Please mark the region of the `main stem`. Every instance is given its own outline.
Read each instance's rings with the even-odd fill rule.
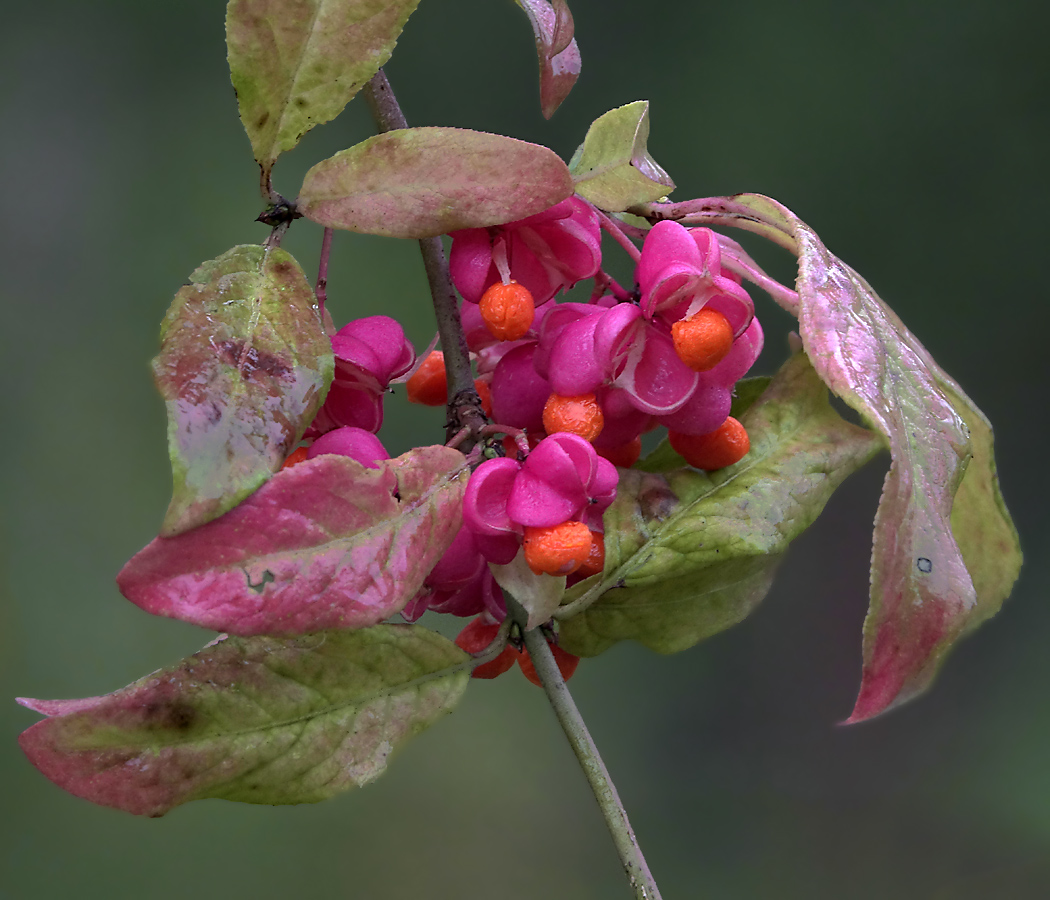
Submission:
[[[440,237],[420,238],[419,243],[432,298],[447,376],[448,418],[446,440],[450,440],[466,427],[468,436],[458,444],[465,454],[475,445],[480,430],[487,424],[476,389],[467,346],[460,319],[456,294],[451,280],[448,264]],[[363,94],[380,133],[406,128],[408,124],[384,72],[381,68],[364,88]]]
[[[514,597],[504,591],[509,614],[522,629],[526,647],[556,716],[581,766],[604,817],[629,881],[638,900],[660,900],[661,895],[640,848],[627,814],[609,774],[563,679],[540,627],[527,631],[528,613]]]

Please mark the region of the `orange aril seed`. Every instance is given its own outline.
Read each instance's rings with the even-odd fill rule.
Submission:
[[[720,469],[738,462],[749,452],[750,446],[748,434],[743,425],[733,417],[727,417],[724,423],[713,432],[703,435],[687,435],[669,430],[668,436],[671,447],[693,467],[708,471]]]
[[[499,630],[499,624],[491,621],[482,615],[472,620],[457,636],[454,643],[465,651],[473,655],[480,654],[489,646]],[[484,679],[492,679],[505,672],[513,666],[518,651],[508,643],[496,658],[473,669],[470,677]]]
[[[409,401],[418,404],[432,406],[441,406],[447,404],[447,382],[442,351],[432,351],[406,383],[407,396]]]
[[[574,574],[582,578],[588,577],[600,573],[604,570],[605,558],[604,535],[599,532],[591,531],[592,543],[588,556]]]
[[[492,400],[491,389],[489,383],[482,379],[476,379],[474,382],[475,389],[479,396],[482,410],[486,416],[491,419],[492,415]]]
[[[548,642],[556,663],[563,679],[567,681],[571,678],[579,664],[580,658],[562,649],[556,644]],[[527,650],[523,650],[518,656],[518,662],[522,672],[531,683],[542,687],[542,683],[536,671],[530,655]]]
[[[567,521],[554,526],[525,528],[523,541],[525,561],[534,573],[564,576],[576,571],[588,558],[593,543],[591,532],[583,522]]]
[[[524,285],[512,280],[507,283],[497,282],[489,287],[483,294],[479,302],[479,312],[490,333],[500,341],[509,341],[518,340],[525,336],[533,323],[535,312],[534,300],[530,291]]]
[[[690,318],[676,322],[672,326],[672,337],[676,354],[689,368],[701,372],[710,370],[726,357],[733,345],[733,332],[726,317],[718,311],[704,307]]]
[[[599,436],[604,426],[604,415],[595,395],[589,394],[572,397],[551,394],[545,404],[542,415],[544,428],[548,435],[560,432],[567,432],[576,434],[588,441],[592,441]]]
[[[639,437],[626,444],[612,448],[595,448],[597,454],[616,466],[623,468],[630,468],[640,458],[642,446],[641,438]]]
[[[308,447],[298,447],[290,454],[281,466],[282,469],[289,468],[307,460]]]

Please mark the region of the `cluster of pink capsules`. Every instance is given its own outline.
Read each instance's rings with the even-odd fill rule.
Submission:
[[[460,317],[477,374],[475,382],[485,414],[509,437],[473,470],[465,496],[462,524],[450,547],[402,614],[411,621],[430,610],[480,618],[464,631],[462,643],[476,644],[506,616],[505,600],[488,564],[507,565],[522,551],[531,571],[578,580],[601,572],[604,564],[602,515],[615,498],[619,467],[630,467],[640,458],[642,434],[664,425],[673,448],[692,466],[711,471],[737,462],[750,450],[746,429],[729,415],[734,384],[750,369],[762,349],[763,335],[750,298],[737,277],[721,266],[719,241],[713,232],[664,220],[648,231],[637,261],[634,290],[627,291],[601,270],[601,221],[591,205],[574,196],[535,216],[501,226],[453,232],[449,267],[462,300]],[[337,366],[333,386],[307,434],[311,446],[297,450],[287,464],[326,453],[343,453],[370,467],[389,456],[376,435],[383,421],[382,397],[393,380],[405,380],[410,401],[443,406],[448,392],[442,355],[438,350],[419,361],[400,324],[385,315],[351,321],[331,338]],[[555,296],[587,278],[596,284],[588,302],[558,302]],[[477,668],[475,675],[489,678],[506,668],[492,665]]]

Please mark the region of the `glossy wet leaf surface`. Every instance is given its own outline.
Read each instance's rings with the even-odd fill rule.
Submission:
[[[337,116],[354,96],[389,59],[404,24],[417,5],[419,0],[230,0],[226,23],[229,66],[242,120],[258,162],[268,174],[280,153],[292,149],[308,130]]]
[[[875,521],[869,613],[864,626],[864,665],[861,689],[850,722],[868,719],[925,690],[954,642],[997,611],[1013,587],[1022,561],[1017,533],[1002,498],[997,479],[991,427],[986,418],[860,274],[829,252],[814,231],[780,203],[759,194],[741,194],[690,203],[690,224],[730,225],[758,233],[798,255],[798,315],[802,342],[823,382],[887,439],[892,458]]]
[[[49,717],[26,730],[19,739],[25,753],[41,772],[65,790],[96,803],[143,815],[158,816],[189,800],[216,798],[263,804],[313,803],[373,780],[383,772],[393,751],[454,708],[467,684],[471,659],[446,638],[415,625],[379,625],[359,632],[323,632],[292,638],[261,637],[220,639],[177,665],[158,671],[112,694],[78,701],[19,701]]]
[[[231,512],[199,528],[170,538],[158,537],[129,561],[116,579],[123,595],[147,611],[234,634],[302,633],[331,628],[363,628],[398,612],[420,587],[426,575],[450,545],[460,524],[467,471],[462,454],[443,446],[418,448],[396,459],[381,461],[377,469],[367,468],[347,457],[325,454],[282,471]]]
[[[539,213],[572,195],[574,187],[565,163],[549,148],[501,136],[461,128],[405,128],[374,136],[315,165],[306,174],[297,205],[305,216],[325,226],[398,238],[428,238],[461,229],[501,224]]]
[[[228,511],[257,488],[281,465],[320,407],[331,382],[334,364],[330,342],[323,330],[313,291],[295,260],[283,250],[243,244],[200,266],[176,295],[161,327],[161,351],[153,362],[154,379],[167,407],[168,440],[173,476],[173,495],[161,532],[171,536],[202,524]]]
[[[751,440],[751,452],[737,464],[709,474],[682,467],[663,475],[623,469],[617,499],[605,515],[606,566],[603,573],[575,586],[565,595],[566,604],[589,597],[593,604],[570,618],[560,619],[563,648],[580,656],[597,655],[619,640],[634,639],[661,653],[679,652],[743,619],[766,594],[776,567],[788,544],[813,522],[841,480],[872,457],[882,446],[876,435],[842,420],[829,404],[827,394],[804,356],[798,355],[787,362],[758,400],[742,416]]]
[[[799,259],[799,318],[801,338],[821,378],[888,440],[893,460],[876,516],[873,547],[871,604],[864,628],[864,674],[851,722],[866,719],[914,696],[928,685],[955,640],[995,613],[1009,594],[1022,562],[1017,534],[1001,496],[995,470],[991,428],[985,417],[859,274],[828,251],[812,229],[775,201],[750,194],[731,199],[753,210],[795,242]]]

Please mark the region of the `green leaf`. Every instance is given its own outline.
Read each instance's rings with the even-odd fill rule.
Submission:
[[[570,589],[560,615],[562,647],[578,656],[595,656],[619,640],[634,639],[663,654],[681,651],[743,619],[764,596],[786,546],[815,520],[829,497],[846,476],[869,460],[882,446],[876,435],[842,420],[829,404],[827,393],[803,354],[789,360],[757,401],[741,416],[751,439],[751,452],[736,465],[709,474],[683,468],[664,476],[624,469],[616,500],[605,515],[606,566],[604,572]]]
[[[78,701],[19,701],[48,717],[21,734],[20,743],[34,765],[56,784],[79,797],[136,814],[158,816],[189,800],[216,798],[263,804],[313,803],[376,779],[385,770],[390,754],[457,705],[472,668],[472,659],[446,638],[415,625],[378,625],[358,632],[327,631],[293,638],[223,638],[173,667],[163,669],[109,695]]]
[[[282,464],[322,404],[333,377],[334,362],[330,342],[323,329],[313,291],[295,260],[284,250],[245,244],[201,265],[175,297],[161,326],[161,352],[153,362],[154,379],[167,407],[169,451],[173,475],[173,496],[160,533],[170,536],[205,523],[231,509],[260,486]]]
[[[755,376],[742,379],[735,385],[730,415],[739,420],[766,389],[772,380],[769,376]],[[686,462],[671,446],[665,437],[657,447],[644,458],[638,461],[633,468],[648,472],[657,473],[667,472],[685,466]]]
[[[305,216],[327,227],[400,238],[432,237],[457,230],[501,224],[541,212],[572,195],[574,186],[565,163],[548,148],[502,136],[463,129],[426,127],[401,129],[374,136],[315,165],[306,174],[297,207]]]
[[[993,453],[993,435],[989,422],[956,387],[944,383],[943,388],[955,406],[963,412],[973,446],[973,457],[964,474],[952,508],[951,529],[973,581],[978,603],[976,608],[965,624],[964,632],[969,632],[998,611],[1017,577],[1021,561],[1018,535],[1006,507],[1000,490]]]
[[[279,154],[294,147],[307,131],[334,118],[389,59],[405,22],[418,4],[418,0],[229,0],[226,24],[229,66],[243,124],[266,179]]]
[[[570,168],[576,187],[576,192],[602,209],[617,212],[660,199],[675,188],[670,176],[654,161],[647,148],[649,132],[648,101],[637,101],[605,113],[592,123],[583,142],[570,163]]]

